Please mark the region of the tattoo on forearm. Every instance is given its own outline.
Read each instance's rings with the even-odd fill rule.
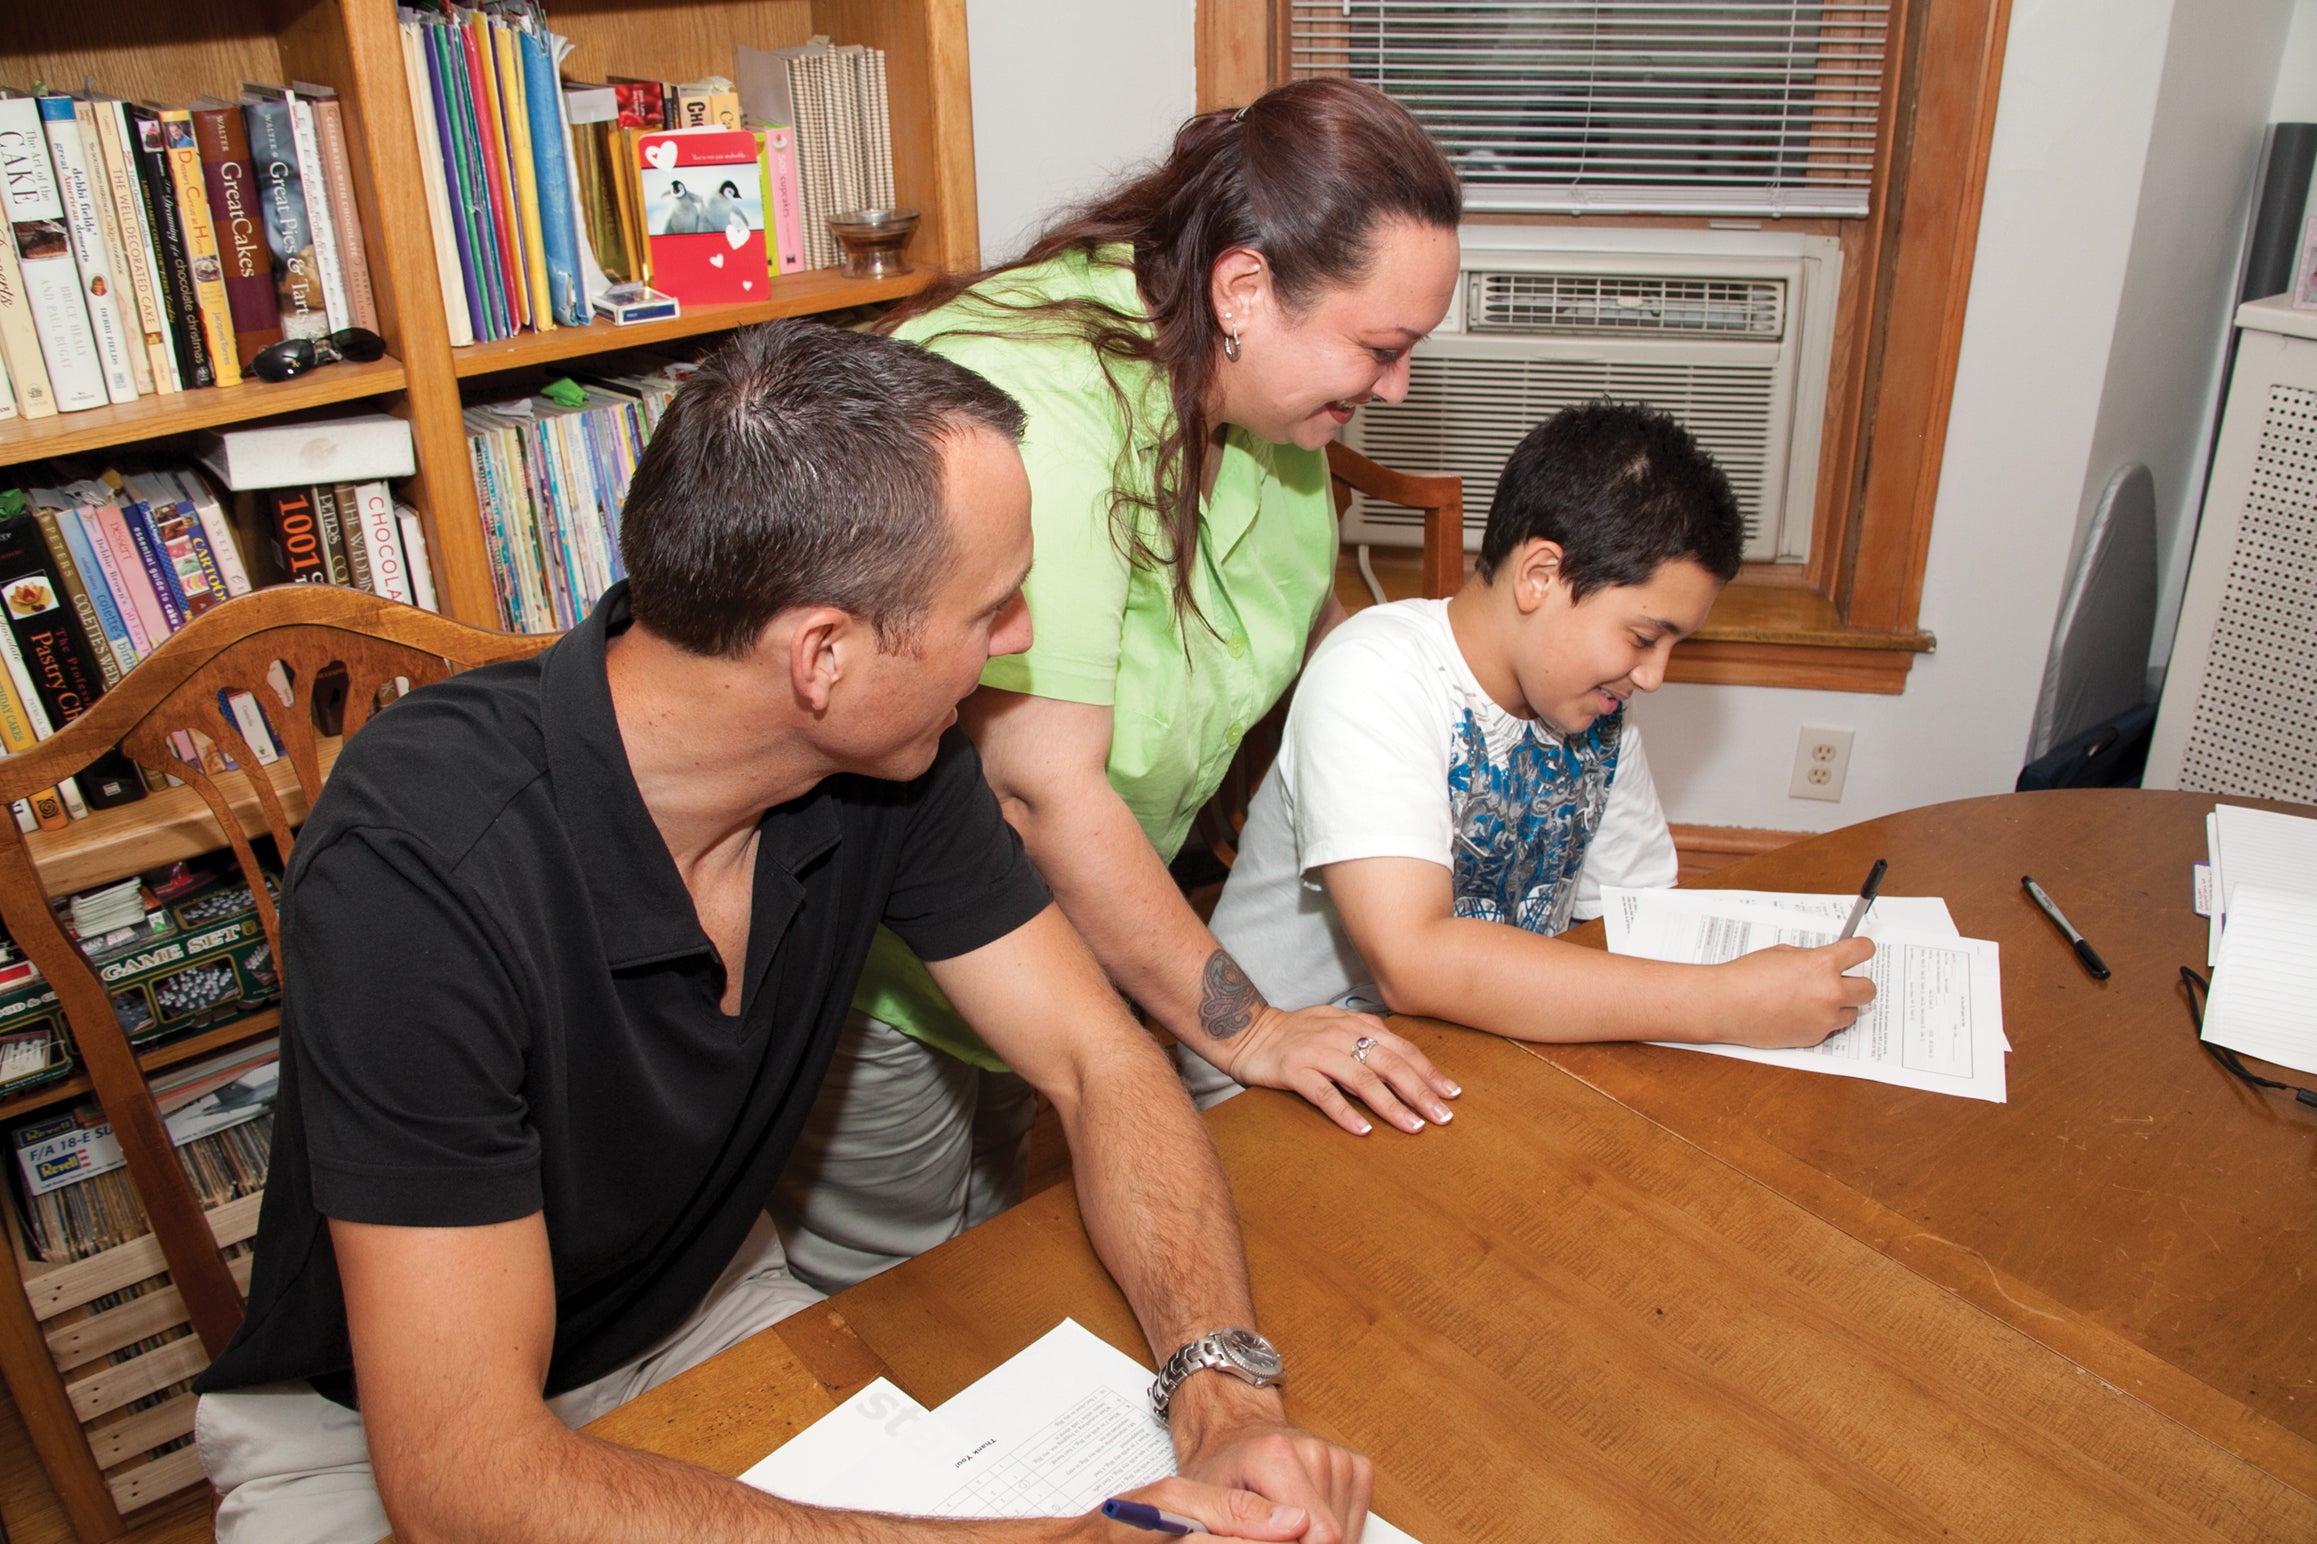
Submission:
[[[1201,1030],[1214,1040],[1229,1040],[1249,1027],[1258,1011],[1266,1005],[1264,998],[1228,953],[1218,947],[1203,966],[1199,1022]]]

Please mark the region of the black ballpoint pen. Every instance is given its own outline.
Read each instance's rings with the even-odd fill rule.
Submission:
[[[2031,900],[2059,929],[2068,940],[2080,961],[2094,979],[2105,980],[2110,978],[2110,970],[2089,942],[2070,922],[2032,877],[2022,875],[2022,885]]]
[[[1878,893],[1887,868],[1887,860],[1877,859],[1861,888],[1858,899],[1851,911],[1836,941],[1844,941],[1852,938]]]

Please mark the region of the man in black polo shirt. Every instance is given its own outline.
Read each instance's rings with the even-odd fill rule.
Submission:
[[[740,333],[681,391],[637,470],[620,539],[630,580],[537,660],[470,672],[395,705],[351,742],[298,842],[287,883],[283,1077],[277,1143],[245,1324],[203,1379],[198,1433],[227,1541],[438,1539],[859,1539],[914,1536],[925,1525],[801,1509],[700,1470],[587,1439],[570,1428],[811,1300],[787,1275],[762,1207],[818,1090],[873,931],[883,922],[910,944],[971,1023],[1057,1105],[1070,1139],[1086,1226],[1161,1357],[1252,1316],[1235,1217],[1213,1152],[1169,1066],[1125,1011],[1038,882],[954,722],[986,659],[1029,643],[1020,585],[1032,554],[1019,408],[978,376],[906,344],[801,323]],[[1169,1412],[1184,1473],[1153,1498],[1239,1536],[1334,1541],[1358,1526],[1370,1483],[1366,1461],[1286,1426],[1276,1392],[1229,1377],[1185,1377]],[[1095,1519],[985,1527],[992,1537],[1103,1537],[1114,1525]]]

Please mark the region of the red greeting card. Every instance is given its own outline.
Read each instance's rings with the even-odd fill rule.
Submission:
[[[643,199],[653,287],[688,304],[764,300],[768,287],[763,189],[755,137],[747,131],[696,128],[638,136],[639,184]]]

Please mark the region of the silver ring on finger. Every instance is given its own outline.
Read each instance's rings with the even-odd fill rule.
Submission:
[[[1363,1036],[1356,1040],[1351,1054],[1356,1061],[1363,1063],[1367,1060],[1368,1054],[1376,1043],[1373,1037]]]

